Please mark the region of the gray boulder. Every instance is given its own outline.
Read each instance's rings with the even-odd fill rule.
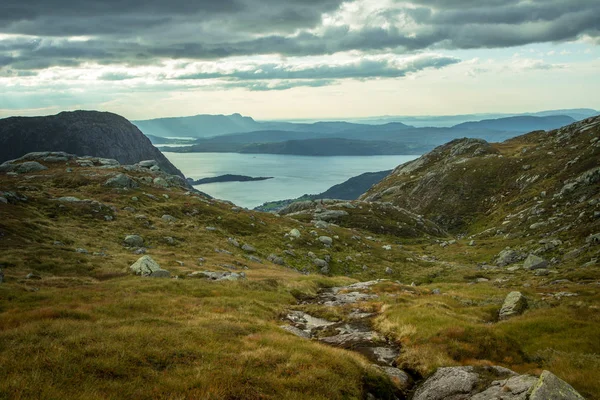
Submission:
[[[144,168],[151,168],[158,165],[158,162],[155,160],[144,160],[139,162],[135,165],[137,165]]]
[[[147,277],[156,278],[170,278],[170,272],[167,270],[161,269],[159,269],[154,271]]]
[[[162,216],[161,219],[166,222],[176,222],[177,220],[178,219],[170,215],[165,214],[165,215]]]
[[[527,301],[525,297],[519,291],[511,292],[507,295],[499,313],[499,319],[504,320],[514,316],[519,315],[523,313],[527,307]]]
[[[267,261],[268,260],[275,264],[283,266],[284,264],[285,266],[285,262],[283,258],[278,256],[275,254],[271,254],[267,257]]]
[[[301,234],[299,230],[295,228],[291,230],[290,229],[289,236],[296,239],[301,237]]]
[[[37,172],[49,169],[36,161],[27,161],[14,167],[14,172],[21,173],[28,173]]]
[[[521,258],[519,253],[509,248],[506,248],[499,253],[495,261],[496,265],[501,267],[504,266],[514,263],[520,260]]]
[[[409,390],[413,382],[410,376],[405,372],[397,368],[385,366],[380,366],[373,364],[372,366],[387,375],[390,379],[396,388],[403,392]]]
[[[148,255],[143,255],[145,256],[140,257],[136,262],[129,267],[130,272],[134,273],[135,275],[146,276],[150,276],[156,272],[156,277],[163,277],[160,275],[164,275],[164,270],[161,269],[159,264]]]
[[[248,244],[245,244],[241,247],[244,251],[252,253],[256,252],[256,248]]]
[[[447,367],[445,368],[440,368],[416,390],[413,400],[431,400],[460,399],[466,399],[470,396],[468,396],[475,387],[479,379],[478,375],[474,372],[472,367]]]
[[[325,236],[320,236],[318,239],[321,243],[327,246],[331,246],[333,244],[333,240],[331,237]]]
[[[524,268],[530,270],[546,268],[548,264],[548,262],[544,259],[540,257],[533,254],[530,254],[524,262]]]
[[[567,383],[548,371],[543,371],[539,379],[531,389],[529,392],[529,400],[583,400],[584,398],[571,386]]]
[[[144,243],[144,239],[141,236],[137,235],[127,235],[124,240],[125,244],[131,247],[143,247]]]
[[[156,177],[153,181],[153,184],[157,186],[166,188],[170,186],[169,182],[165,179],[160,177]]]
[[[107,180],[104,185],[109,187],[120,188],[137,188],[138,184],[129,176],[125,174],[119,174]]]

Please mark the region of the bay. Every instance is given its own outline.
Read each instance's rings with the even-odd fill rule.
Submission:
[[[228,200],[242,207],[253,208],[269,201],[294,198],[307,194],[315,194],[323,192],[332,186],[343,182],[350,178],[366,172],[374,172],[392,169],[399,165],[417,158],[413,155],[373,156],[343,156],[327,157],[261,154],[217,153],[182,153],[164,152],[166,157],[189,178],[198,179],[229,174],[245,175],[255,177],[274,177],[268,180],[247,182],[232,182],[214,183],[194,186],[199,190],[219,199]]]

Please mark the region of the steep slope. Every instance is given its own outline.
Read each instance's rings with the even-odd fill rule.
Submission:
[[[63,112],[57,115],[42,117],[13,117],[0,120],[0,162],[18,158],[30,152],[61,151],[82,156],[91,156],[109,158],[113,158],[124,164],[132,164],[145,160],[156,160],[163,171],[183,177],[183,175],[136,127],[123,117],[112,113],[91,111],[76,111],[74,112]]]
[[[426,216],[453,232],[486,233],[519,237],[533,235],[565,235],[583,245],[582,239],[600,230],[600,117],[593,117],[550,132],[537,131],[500,143],[490,144],[482,140],[468,139],[455,140],[413,161],[397,167],[391,174],[360,198],[369,201],[387,201]]]

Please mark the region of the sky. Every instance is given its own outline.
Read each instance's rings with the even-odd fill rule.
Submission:
[[[258,119],[349,118],[390,115],[444,115],[495,112],[518,113],[564,108],[600,108],[600,0],[166,0],[2,0],[0,19],[0,118],[15,115],[50,115],[64,110],[91,109],[115,112],[133,120],[173,116],[241,113]]]

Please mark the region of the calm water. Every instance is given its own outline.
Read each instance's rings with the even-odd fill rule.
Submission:
[[[165,156],[189,178],[197,179],[228,174],[246,175],[254,177],[271,176],[275,178],[263,181],[215,183],[196,186],[196,188],[216,198],[228,200],[242,207],[253,208],[268,201],[296,198],[304,194],[317,194],[352,177],[367,172],[375,172],[394,168],[403,163],[417,158],[417,156],[347,156],[325,157],[258,154],[216,153],[178,153],[164,152]]]

